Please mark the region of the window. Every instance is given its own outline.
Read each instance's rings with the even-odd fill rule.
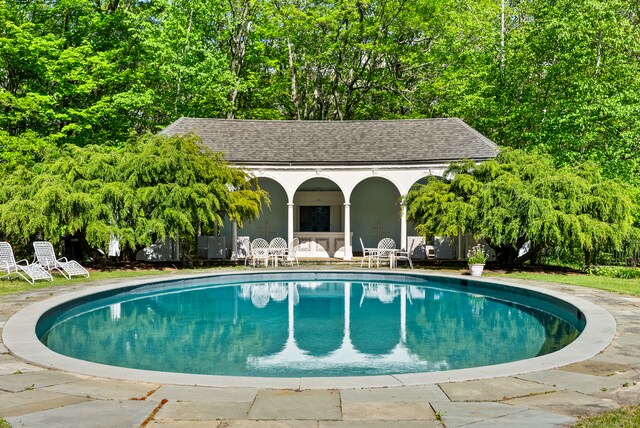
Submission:
[[[300,206],[300,232],[330,232],[330,206]]]

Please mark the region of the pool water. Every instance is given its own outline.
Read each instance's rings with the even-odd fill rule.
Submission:
[[[464,281],[415,279],[392,281],[363,281],[361,276],[342,280],[309,280],[302,276],[285,280],[233,283],[238,279],[212,283],[204,279],[185,287],[170,283],[135,288],[88,302],[79,302],[57,311],[39,324],[40,340],[54,352],[88,361],[131,368],[186,373],[241,376],[282,377],[356,376],[438,371],[499,364],[533,357],[556,351],[574,340],[584,326],[552,305],[542,302],[529,306],[527,296],[519,296],[516,302],[505,300],[503,291],[479,294],[480,287],[470,288]]]

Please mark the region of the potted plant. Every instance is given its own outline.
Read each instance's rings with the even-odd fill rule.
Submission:
[[[484,245],[478,244],[469,249],[467,256],[468,258],[469,269],[471,276],[481,276],[487,259],[487,255],[484,249]]]

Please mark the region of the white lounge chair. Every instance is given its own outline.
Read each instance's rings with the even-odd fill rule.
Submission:
[[[45,280],[52,281],[52,276],[38,264],[30,264],[25,260],[16,261],[13,252],[12,248],[8,242],[0,242],[0,273],[6,273],[0,277],[0,278],[9,277],[13,274],[17,274],[31,284],[33,284],[37,280]]]
[[[35,241],[33,244],[35,252],[35,258],[34,262],[41,266],[46,270],[50,272],[55,269],[59,271],[65,278],[69,279],[73,276],[82,276],[89,277],[89,272],[82,266],[78,262],[64,258],[57,259],[52,244],[47,241]]]

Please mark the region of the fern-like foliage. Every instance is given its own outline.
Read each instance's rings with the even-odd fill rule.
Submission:
[[[121,244],[132,251],[151,244],[154,238],[163,238],[167,235],[184,240],[191,240],[199,230],[209,231],[221,226],[225,217],[241,222],[257,217],[268,200],[266,192],[260,189],[244,170],[229,165],[221,154],[205,149],[194,136],[170,137],[146,135],[121,148],[109,148],[102,146],[69,146],[62,149],[58,155],[36,165],[30,170],[18,167],[0,183],[0,236],[17,243],[25,243],[38,237],[57,243],[63,236],[81,234],[91,247],[106,250],[112,237],[118,237]]]
[[[476,165],[467,161],[452,164],[442,179],[431,177],[425,185],[415,187],[406,197],[408,219],[416,223],[418,232],[426,236],[457,236],[459,232],[470,233],[487,242],[496,252],[498,261],[507,265],[519,264],[534,257],[544,247],[584,253],[587,265],[590,253],[605,248],[618,249],[639,234],[635,227],[638,208],[632,189],[617,181],[604,178],[595,164],[588,162],[572,167],[556,168],[551,157],[505,148],[495,160]],[[518,256],[519,250],[528,242],[529,253]]]

